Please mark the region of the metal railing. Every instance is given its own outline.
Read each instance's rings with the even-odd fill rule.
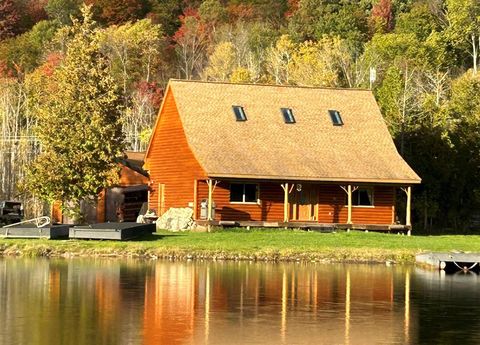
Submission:
[[[3,228],[7,228],[12,227],[23,224],[31,223],[35,224],[37,228],[40,228],[45,227],[48,225],[50,225],[51,221],[50,217],[46,216],[42,216],[40,217],[39,217],[11,224],[4,226],[3,227]]]

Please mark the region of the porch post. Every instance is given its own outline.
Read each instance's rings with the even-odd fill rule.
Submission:
[[[290,187],[287,181],[285,184],[281,184],[281,186],[284,191],[284,221],[286,224],[289,220],[289,193],[291,193],[294,186],[294,184],[293,183]]]
[[[348,213],[347,224],[352,224],[352,186],[349,184],[347,188],[348,207]]]
[[[411,186],[408,186],[406,189],[407,198],[406,213],[406,225],[407,227],[411,227],[411,194],[412,196],[411,190]],[[411,234],[411,230],[409,229],[407,234],[409,235]]]
[[[212,220],[212,205],[213,187],[213,181],[210,179],[207,180],[208,190],[208,195],[207,214],[207,219],[208,221]]]
[[[212,206],[213,200],[213,193],[216,187],[219,182],[219,180],[208,179],[206,180],[208,187],[208,196],[207,215],[207,220],[209,221],[213,221],[212,212],[213,204]]]
[[[288,183],[285,183],[285,186],[283,187],[284,191],[284,221],[286,224],[289,220],[288,208],[289,204],[289,194],[288,187],[289,187]]]

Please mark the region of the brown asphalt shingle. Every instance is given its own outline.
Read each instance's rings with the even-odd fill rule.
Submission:
[[[173,80],[168,83],[175,99],[189,144],[195,156],[208,175],[212,177],[258,178],[330,181],[401,183],[419,183],[420,179],[398,153],[372,93],[366,90],[253,85]],[[237,122],[232,110],[232,105],[244,106],[248,121]],[[296,124],[285,124],[280,111],[281,107],[292,108]],[[344,126],[334,126],[328,113],[329,109],[339,110]]]

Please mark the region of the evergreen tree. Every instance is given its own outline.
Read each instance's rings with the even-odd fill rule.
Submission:
[[[53,74],[51,82],[55,91],[50,93],[44,97],[38,107],[38,125],[36,133],[42,144],[42,152],[29,170],[28,187],[39,197],[50,202],[60,200],[66,213],[78,220],[81,215],[79,203],[83,200],[94,200],[101,189],[110,185],[118,179],[118,173],[116,159],[121,156],[124,148],[124,140],[120,119],[122,108],[121,93],[110,74],[107,60],[101,53],[94,23],[91,18],[90,7],[82,7],[83,21],[74,20],[71,31],[72,37],[67,46],[67,50],[63,63]]]

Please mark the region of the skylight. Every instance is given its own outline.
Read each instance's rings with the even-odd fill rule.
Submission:
[[[340,112],[336,110],[328,110],[330,116],[332,121],[333,125],[337,126],[341,126],[344,124],[341,117]]]
[[[293,114],[292,109],[288,108],[281,108],[281,110],[285,123],[294,123],[296,122]]]
[[[236,121],[246,121],[247,119],[244,109],[242,106],[232,106],[233,111],[236,119]]]

